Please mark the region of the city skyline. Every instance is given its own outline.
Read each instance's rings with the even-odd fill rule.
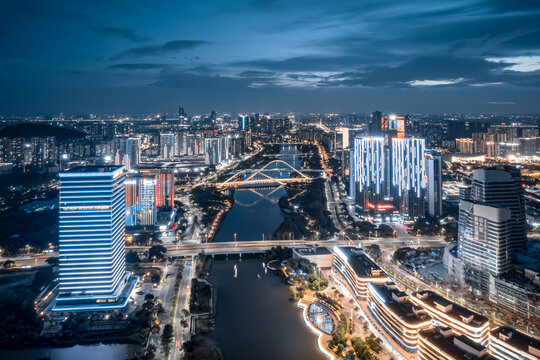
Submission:
[[[225,111],[359,112],[381,107],[395,113],[434,112],[533,113],[540,111],[536,100],[539,86],[540,54],[538,49],[539,29],[537,22],[540,7],[536,2],[476,1],[434,3],[426,1],[404,4],[397,2],[291,2],[262,0],[242,2],[184,3],[165,2],[149,8],[141,4],[97,3],[83,5],[60,1],[46,5],[39,2],[2,5],[0,45],[0,77],[1,114],[106,113],[175,113],[178,106],[185,106],[188,113],[218,109]]]

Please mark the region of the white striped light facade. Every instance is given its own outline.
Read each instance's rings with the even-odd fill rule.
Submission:
[[[119,308],[126,305],[119,302],[128,300],[119,298],[126,285],[130,276],[125,269],[124,239],[125,229],[125,168],[117,166],[102,167],[90,166],[77,168],[65,173],[60,174],[59,241],[59,290],[54,311],[69,311],[113,308]]]
[[[423,196],[423,190],[427,188],[426,175],[425,139],[413,138],[392,138],[392,184],[397,192],[395,195],[400,196],[412,191],[418,199]]]
[[[368,283],[368,287],[369,293],[368,308],[375,318],[388,334],[395,340],[408,352],[415,353],[418,347],[418,332],[422,329],[426,329],[432,326],[432,318],[427,315],[420,315],[413,317],[414,321],[410,321],[398,313],[394,308],[397,301],[392,297],[392,293],[400,294],[394,283],[378,284]],[[405,306],[412,308],[413,306],[409,299],[403,301]],[[420,314],[426,311],[422,308],[417,306],[417,313]],[[401,296],[406,296],[403,292]]]
[[[373,267],[366,270],[364,274],[359,274],[350,263],[356,259],[350,259],[349,256],[354,256],[352,254],[348,256],[344,251],[348,249],[334,246],[333,250],[335,255],[333,261],[333,266],[346,280],[353,290],[356,296],[364,300],[368,298],[368,283],[384,284],[390,280],[384,271],[382,271],[373,261]],[[369,265],[371,265],[372,260],[364,253],[358,257],[365,257]]]
[[[370,190],[377,194],[382,194],[384,181],[385,167],[386,167],[384,151],[384,138],[380,137],[365,137],[354,139],[354,149],[351,153],[351,166],[350,170],[351,184],[354,188],[358,188],[359,191]]]
[[[438,295],[430,291],[413,292],[410,296],[411,301],[425,309],[428,314],[433,318],[435,323],[439,326],[450,327],[456,335],[463,335],[475,342],[482,345],[487,346],[489,342],[490,323],[488,319],[443,298],[446,306],[438,306],[437,301],[428,301],[429,296],[433,299],[433,297],[438,298]],[[461,309],[461,311],[454,311],[454,308]],[[462,317],[461,315],[467,315]],[[465,314],[460,314],[464,312]]]

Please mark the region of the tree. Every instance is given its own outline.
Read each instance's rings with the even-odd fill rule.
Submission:
[[[161,342],[164,347],[165,347],[166,351],[168,351],[168,349],[173,339],[174,329],[172,325],[170,324],[166,324],[163,329],[163,331],[161,337]]]
[[[189,316],[190,314],[189,310],[185,309],[182,309],[180,313],[183,318],[185,318]]]
[[[351,338],[351,343],[354,350],[358,359],[361,360],[373,360],[374,358],[372,354],[371,355],[371,351],[370,347],[360,338],[358,337],[355,337]]]
[[[50,257],[46,259],[46,263],[53,266],[57,266],[59,261],[57,257]]]
[[[149,260],[154,262],[158,261],[162,261],[164,259],[164,255],[167,251],[167,250],[164,246],[160,245],[155,245],[150,248],[148,252],[148,256]]]
[[[10,259],[11,260],[6,260],[3,265],[5,269],[6,268],[13,268],[15,265],[15,261]]]
[[[126,255],[126,262],[129,263],[136,263],[140,262],[140,260],[139,256],[136,251],[130,250]]]
[[[381,343],[381,339],[371,334],[365,340],[366,343],[371,349],[373,351],[376,353],[380,352],[382,349]]]

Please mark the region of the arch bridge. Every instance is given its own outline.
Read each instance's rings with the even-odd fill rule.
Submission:
[[[246,169],[238,172],[223,182],[215,184],[217,187],[224,188],[243,188],[258,187],[283,186],[289,183],[303,183],[312,181],[313,178],[299,171],[283,160],[274,160],[259,169]],[[296,176],[290,176],[294,174]]]

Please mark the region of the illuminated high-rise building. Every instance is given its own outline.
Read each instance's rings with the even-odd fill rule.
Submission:
[[[141,149],[141,139],[136,137],[118,136],[115,139],[115,151],[117,159],[117,165],[124,165],[127,170],[136,169],[140,163]]]
[[[63,312],[119,309],[125,307],[137,281],[125,268],[124,240],[125,226],[125,168],[121,166],[89,166],[75,168],[60,175],[59,224],[59,288],[53,311]]]
[[[425,139],[409,138],[392,138],[392,182],[394,199],[401,212],[403,217],[407,220],[411,220],[424,215],[425,205],[426,177],[425,144]]]
[[[433,217],[440,217],[442,214],[442,181],[441,156],[436,156],[427,160],[427,186],[428,214]]]
[[[160,134],[160,154],[161,158],[168,160],[172,159],[175,155],[175,134],[173,133],[163,133],[165,134]]]
[[[368,208],[371,204],[378,203],[378,199],[382,199],[385,180],[385,169],[388,165],[385,160],[384,151],[384,139],[381,137],[354,138],[353,149],[350,154],[350,195],[361,208]]]
[[[482,204],[461,200],[460,205],[458,235],[458,255],[463,263],[465,282],[480,294],[489,295],[490,283],[490,276],[499,276],[510,270],[511,264],[510,229],[511,214],[510,210],[494,205]]]

